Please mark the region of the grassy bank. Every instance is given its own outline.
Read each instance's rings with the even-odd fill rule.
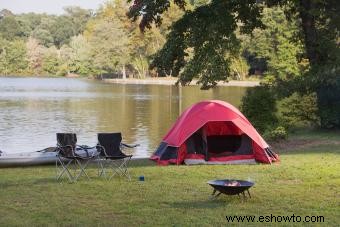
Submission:
[[[0,169],[0,202],[0,226],[19,225],[68,225],[91,226],[97,225],[120,226],[134,225],[157,226],[227,226],[226,215],[280,215],[319,216],[324,216],[324,223],[313,223],[313,225],[340,226],[340,152],[339,133],[316,133],[307,134],[301,133],[291,138],[286,144],[276,144],[276,148],[281,150],[281,163],[272,165],[258,165],[176,166],[158,167],[145,162],[138,162],[131,168],[132,182],[116,177],[110,181],[94,178],[89,181],[83,180],[73,184],[65,182],[59,183],[54,180],[54,166]],[[208,199],[213,189],[205,182],[216,178],[226,178],[249,179],[255,181],[255,186],[251,189],[252,199],[245,200],[234,197],[221,196],[215,200]],[[137,181],[140,174],[145,176],[145,182]],[[97,169],[89,169],[90,174],[94,177]],[[298,225],[310,226],[312,223],[294,223]],[[264,223],[247,223],[243,225],[259,225]],[[276,223],[276,225],[286,226],[290,223]]]

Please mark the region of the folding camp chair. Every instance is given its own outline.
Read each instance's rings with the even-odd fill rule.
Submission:
[[[118,174],[122,176],[126,176],[130,181],[131,179],[128,169],[128,165],[133,155],[127,155],[122,152],[122,149],[127,148],[133,148],[139,145],[129,145],[122,143],[122,137],[121,133],[98,133],[98,139],[97,150],[99,154],[98,159],[98,172],[99,176],[109,177],[107,178],[110,179],[115,175]],[[112,174],[109,176],[107,176],[106,171],[107,168],[110,168],[112,170]]]
[[[85,175],[89,180],[89,177],[85,170],[91,159],[95,158],[97,153],[90,155],[88,151],[89,147],[79,146],[77,144],[77,138],[76,134],[72,133],[57,133],[57,147],[56,152],[57,150],[56,171],[56,179],[59,180],[65,174],[71,182],[77,181],[81,175]],[[79,167],[79,173],[76,172]],[[72,172],[71,167],[74,167]]]

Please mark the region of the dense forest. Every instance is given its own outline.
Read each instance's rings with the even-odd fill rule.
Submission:
[[[129,77],[139,78],[174,75],[171,73],[165,75],[149,69],[152,58],[163,46],[172,24],[183,16],[184,12],[176,5],[172,5],[162,17],[162,25],[154,26],[141,32],[139,25],[140,21],[132,22],[126,15],[129,9],[127,1],[109,1],[95,11],[86,10],[75,6],[64,8],[65,13],[59,16],[53,15],[29,13],[15,15],[4,8],[0,14],[0,75],[64,76],[69,75]],[[235,34],[241,41],[237,45],[230,61],[230,71],[228,76],[233,79],[243,80],[247,77],[257,75],[270,81],[273,77],[288,78],[298,76],[305,70],[308,65],[302,54],[303,50],[301,42],[292,38],[297,29],[295,22],[288,22],[281,7],[265,8],[262,14],[262,19],[265,29],[255,29],[251,35],[241,34],[238,30]],[[193,9],[206,3],[207,1],[196,1],[187,2],[187,9]]]
[[[140,78],[148,75],[148,58],[163,45],[168,26],[182,14],[175,6],[167,15],[166,13],[163,26],[152,29],[144,34],[139,31],[138,23],[133,23],[125,16],[129,5],[124,1],[110,1],[95,11],[86,10],[75,6],[64,8],[65,13],[59,16],[53,15],[29,13],[16,15],[5,9],[0,12],[0,75],[26,75],[61,76],[69,74],[76,74],[85,76],[109,74],[117,74],[124,77],[126,72]]]

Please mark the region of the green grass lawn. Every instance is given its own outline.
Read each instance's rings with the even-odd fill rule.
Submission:
[[[54,166],[0,169],[0,226],[23,225],[31,226],[36,225],[101,226],[127,226],[131,225],[160,226],[228,226],[227,215],[253,215],[257,217],[266,215],[285,216],[289,215],[301,216],[303,221],[305,216],[324,216],[324,223],[270,223],[274,225],[288,226],[293,224],[309,226],[313,225],[328,226],[340,226],[340,145],[338,133],[327,134],[319,136],[313,135],[305,136],[301,134],[297,135],[286,144],[299,144],[295,146],[285,146],[281,143],[281,163],[272,165],[227,165],[205,166],[171,166],[161,167],[144,163],[135,163],[130,169],[132,178],[130,182],[123,178],[117,176],[110,181],[94,177],[97,169],[90,167],[89,172],[93,178],[89,181],[83,179],[75,183],[69,183],[65,180],[61,183],[55,181],[55,170]],[[212,189],[206,182],[212,179],[223,179],[226,178],[235,178],[255,181],[255,185],[250,191],[253,197],[247,200],[241,199],[236,196],[226,196],[222,195],[216,199],[209,199]],[[252,223],[244,222],[243,225],[264,225],[258,222]],[[145,176],[145,182],[137,181],[140,174]],[[234,223],[238,225],[243,223]]]

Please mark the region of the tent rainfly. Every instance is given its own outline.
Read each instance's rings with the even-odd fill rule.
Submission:
[[[269,164],[279,160],[278,155],[273,152],[265,141],[242,113],[237,108],[226,102],[217,100],[201,101],[184,111],[167,134],[166,134],[158,148],[150,159],[161,165],[174,164],[230,164],[253,163],[259,162]]]

